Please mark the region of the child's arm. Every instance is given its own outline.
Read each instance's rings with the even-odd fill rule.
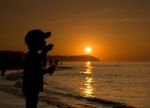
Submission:
[[[56,59],[55,64],[52,64],[52,66],[45,70],[44,69],[44,74],[49,73],[51,76],[53,74],[57,66],[58,62]]]
[[[48,51],[52,50],[52,49],[54,45],[52,44],[50,44],[46,46],[40,54],[40,57],[41,61],[44,61],[48,52]]]

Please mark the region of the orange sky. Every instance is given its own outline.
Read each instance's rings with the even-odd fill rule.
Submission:
[[[0,8],[1,17],[0,22],[0,50],[14,50],[27,52],[27,49],[24,43],[24,37],[27,32],[32,29],[38,28],[44,31],[52,31],[52,37],[46,41],[49,43],[52,42],[55,46],[53,50],[50,54],[65,55],[78,55],[85,54],[84,49],[86,46],[90,46],[94,49],[91,54],[99,58],[104,61],[107,60],[116,60],[114,61],[123,60],[128,60],[132,61],[137,60],[150,60],[150,11],[150,0],[61,0],[43,0],[13,0],[9,1],[5,0],[1,1]]]

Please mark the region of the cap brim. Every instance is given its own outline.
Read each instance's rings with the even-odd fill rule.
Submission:
[[[51,32],[46,32],[44,37],[47,38],[49,38],[51,36]]]

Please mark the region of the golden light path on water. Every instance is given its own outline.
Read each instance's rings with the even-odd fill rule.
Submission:
[[[81,72],[87,76],[84,78],[84,82],[83,87],[79,88],[83,91],[81,91],[84,96],[88,97],[92,97],[93,95],[93,93],[94,89],[92,85],[93,83],[92,70],[91,62],[90,61],[86,61],[88,62],[85,62],[85,69],[86,67],[85,71]]]

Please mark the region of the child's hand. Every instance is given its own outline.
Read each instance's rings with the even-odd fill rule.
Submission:
[[[55,66],[51,66],[53,67],[49,67],[47,70],[50,75],[52,75],[53,74],[55,70]]]
[[[59,61],[57,60],[55,60],[54,64],[52,63],[50,67],[46,70],[48,74],[49,73],[51,76],[53,74],[57,66]]]
[[[49,51],[53,49],[52,48],[55,46],[52,44],[50,44],[45,47],[45,51]]]

